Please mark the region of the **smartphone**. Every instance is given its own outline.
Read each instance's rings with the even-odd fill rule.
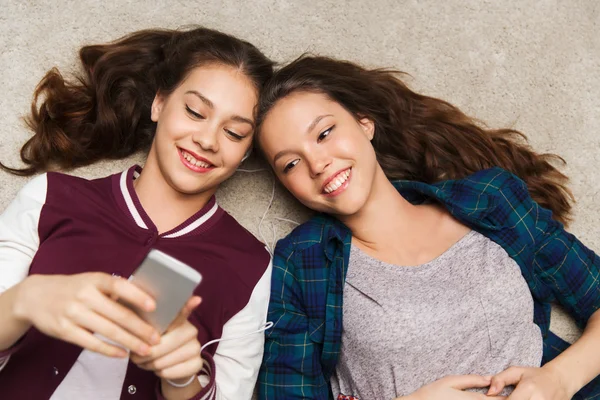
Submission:
[[[202,278],[200,273],[188,265],[161,251],[152,249],[129,279],[134,284],[154,298],[156,302],[156,308],[153,312],[137,311],[140,316],[154,327],[162,334],[174,320],[200,283]]]

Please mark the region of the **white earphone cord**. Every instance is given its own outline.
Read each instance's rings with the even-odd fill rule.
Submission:
[[[260,236],[262,240],[265,244],[269,253],[273,256],[275,244],[276,244],[277,238],[276,226],[271,222],[271,228],[272,238],[271,242],[268,241],[262,231],[262,226],[269,211],[274,201],[275,193],[275,177],[270,169],[262,169],[249,170],[247,169],[238,169],[237,172],[253,173],[267,171],[269,170],[272,181],[272,187],[271,196],[268,205],[263,214],[259,222],[258,227],[258,231]],[[300,225],[300,223],[286,218],[274,217],[274,219],[285,222],[291,223],[295,225]]]
[[[238,336],[232,337],[226,337],[218,339],[212,340],[206,343],[201,347],[201,351],[203,351],[206,347],[211,345],[212,344],[223,341],[227,341],[240,339],[269,329],[274,325],[272,321],[268,321],[263,327],[258,330]]]

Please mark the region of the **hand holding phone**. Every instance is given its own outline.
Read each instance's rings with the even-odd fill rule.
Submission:
[[[180,312],[201,281],[201,274],[190,266],[159,250],[152,249],[137,269],[132,275],[129,280],[156,300],[156,309],[151,312],[136,310],[140,316],[157,329],[160,333],[164,333]]]
[[[160,343],[151,347],[149,354],[144,356],[132,353],[130,360],[142,369],[153,372],[162,379],[161,387],[164,395],[177,388],[187,387],[191,396],[199,391],[198,381],[194,382],[194,378],[200,373],[204,364],[201,353],[201,345],[198,339],[198,330],[187,318],[200,303],[201,299],[197,296],[192,296],[167,330],[161,337]]]

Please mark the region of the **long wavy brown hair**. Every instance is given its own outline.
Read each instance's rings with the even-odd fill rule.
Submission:
[[[86,46],[80,49],[79,54],[83,69],[81,73],[66,80],[56,68],[47,72],[35,90],[30,114],[24,119],[34,134],[23,146],[20,153],[25,168],[11,168],[0,163],[0,168],[17,175],[30,175],[55,167],[66,169],[87,165],[101,159],[116,159],[123,158],[139,150],[148,149],[155,134],[155,124],[150,117],[150,108],[156,94],[168,95],[175,90],[193,68],[203,65],[215,63],[239,68],[260,90],[273,73],[273,63],[252,44],[221,32],[201,27],[184,30],[145,30],[134,32],[111,43]]]
[[[324,94],[344,107],[358,118],[366,117],[374,121],[375,129],[373,144],[379,162],[389,180],[413,180],[431,183],[443,180],[462,178],[477,171],[495,166],[503,168],[515,174],[525,181],[533,199],[542,206],[551,210],[555,219],[564,223],[569,223],[573,196],[567,185],[568,178],[554,166],[566,163],[562,158],[554,154],[541,154],[532,150],[523,134],[515,129],[489,129],[448,102],[413,92],[400,78],[402,72],[385,69],[366,69],[354,63],[323,57],[305,55],[277,71],[263,91],[259,105],[259,124],[277,102],[292,93],[304,91]]]

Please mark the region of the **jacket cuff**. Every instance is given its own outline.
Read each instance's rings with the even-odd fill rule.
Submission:
[[[215,400],[216,398],[215,366],[214,360],[210,354],[206,352],[202,352],[203,366],[202,370],[200,371],[198,379],[205,381],[208,379],[208,383],[193,397],[187,400]],[[166,400],[162,394],[161,387],[161,381],[159,378],[156,389],[156,396],[157,400]]]

